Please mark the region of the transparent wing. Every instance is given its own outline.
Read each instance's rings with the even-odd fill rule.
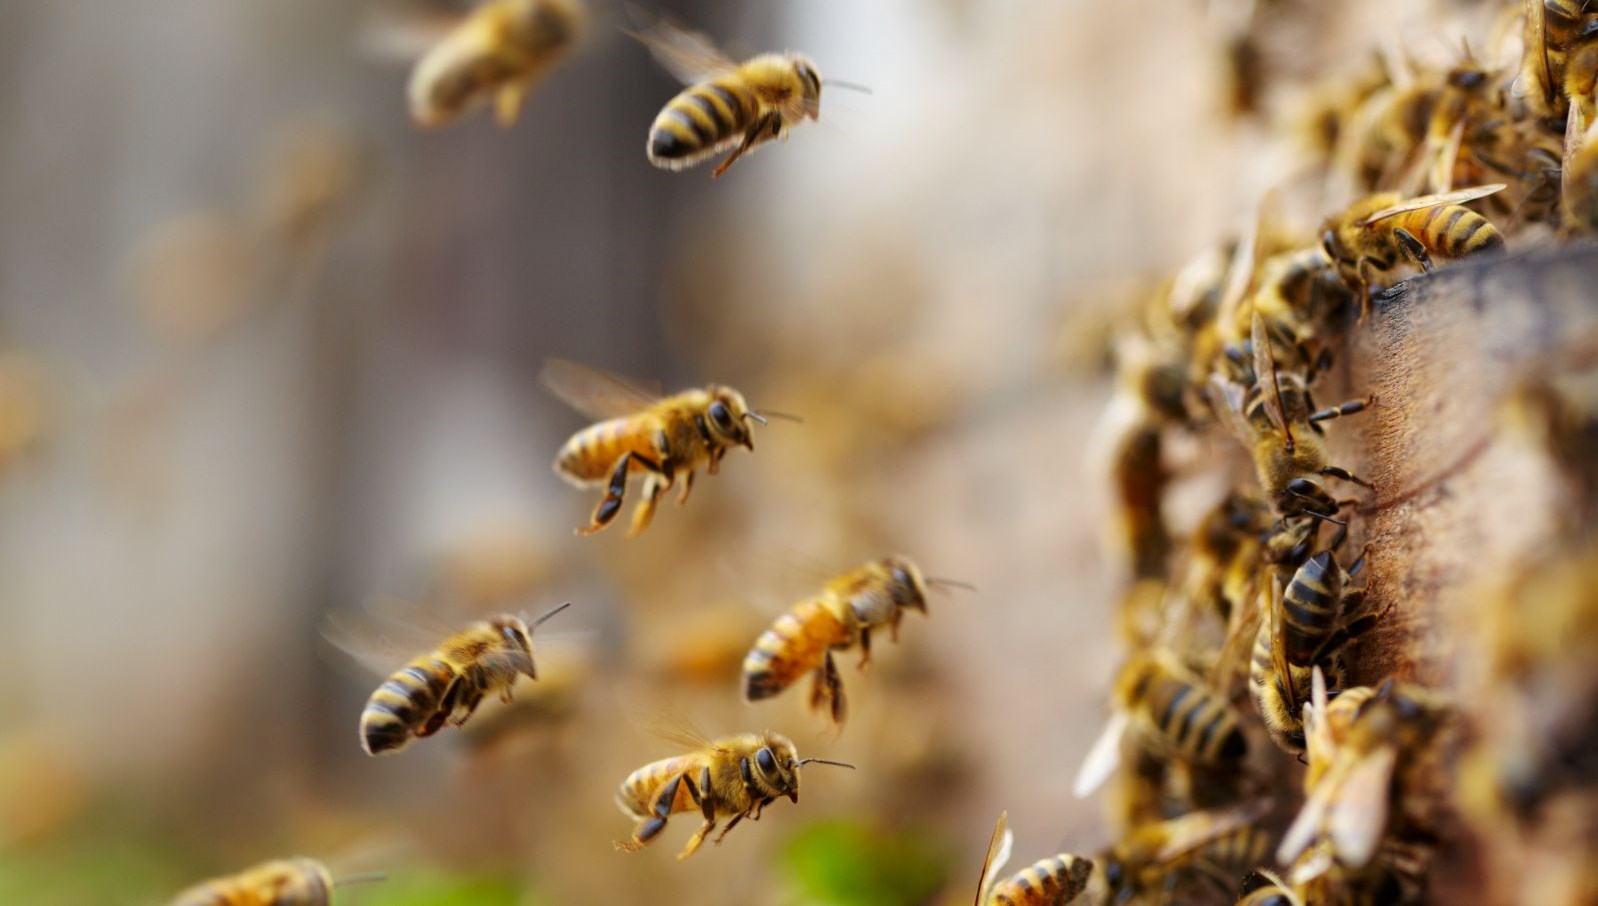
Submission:
[[[1434,160],[1430,183],[1433,190],[1439,193],[1447,193],[1452,190],[1453,178],[1461,148],[1465,123],[1462,119],[1450,132],[1447,138],[1437,150]]]
[[[1367,226],[1378,221],[1412,211],[1443,205],[1461,204],[1492,195],[1506,188],[1506,184],[1490,184],[1449,192],[1417,197],[1379,211],[1360,221],[1359,226]]]
[[[1233,436],[1246,447],[1252,448],[1255,440],[1253,429],[1241,413],[1246,391],[1242,385],[1212,373],[1205,388],[1211,407]]]
[[[1307,750],[1312,758],[1325,758],[1330,756],[1334,744],[1330,727],[1326,719],[1326,712],[1328,701],[1325,676],[1318,664],[1312,670],[1312,681],[1311,702],[1305,705],[1303,715]]]
[[[1269,811],[1272,803],[1268,798],[1228,808],[1193,813],[1166,821],[1163,825],[1167,838],[1153,857],[1156,863],[1166,863],[1177,859],[1246,825],[1257,821]]]
[[[1562,173],[1571,173],[1574,160],[1583,147],[1585,139],[1585,126],[1580,104],[1571,104],[1568,109],[1562,156]],[[1568,196],[1569,182],[1561,179],[1562,188]],[[1565,202],[1568,208],[1568,197]]]
[[[1523,35],[1523,51],[1525,58],[1520,76],[1516,79],[1513,90],[1516,95],[1522,97],[1529,95],[1534,90],[1542,92],[1546,103],[1552,103],[1554,87],[1547,51],[1544,15],[1544,0],[1524,0],[1525,17]],[[1540,84],[1534,86],[1525,84],[1528,74]]]
[[[463,21],[462,13],[414,6],[385,6],[375,9],[368,9],[362,16],[358,25],[356,39],[358,52],[377,61],[411,63],[421,58]]]
[[[1314,841],[1323,824],[1329,809],[1337,793],[1337,784],[1332,776],[1326,775],[1309,793],[1297,816],[1284,835],[1276,854],[1279,864],[1289,865]]]
[[[1285,621],[1282,610],[1283,606],[1283,594],[1281,582],[1273,576],[1270,581],[1271,591],[1269,613],[1271,640],[1271,660],[1277,679],[1284,684],[1284,690],[1287,698],[1286,705],[1290,713],[1299,701],[1298,693],[1293,684],[1293,676],[1287,660],[1285,638]]]
[[[441,617],[421,606],[395,597],[381,596],[369,600],[363,608],[340,610],[329,613],[322,628],[323,638],[374,675],[386,676],[416,657],[434,649],[457,629]]]
[[[1122,739],[1129,724],[1129,714],[1117,708],[1113,713],[1079,769],[1073,785],[1073,793],[1078,798],[1084,798],[1100,787],[1117,768],[1120,761]]]
[[[600,369],[561,359],[551,359],[546,362],[541,374],[541,381],[552,393],[582,414],[595,418],[606,419],[635,414],[657,402],[661,395],[658,387],[630,380]]]
[[[994,878],[1008,861],[1013,847],[1013,834],[1007,827],[1007,812],[1001,812],[996,824],[979,878],[979,882],[974,906],[981,906]]]
[[[1217,310],[1218,323],[1227,328],[1234,323],[1240,307],[1253,284],[1257,259],[1257,249],[1261,234],[1260,218],[1264,215],[1259,212],[1245,235],[1241,237],[1227,270],[1222,286],[1222,292]],[[1267,202],[1262,198],[1261,207],[1262,212]]]
[[[698,84],[737,68],[737,64],[718,49],[712,40],[703,33],[689,29],[663,16],[653,16],[638,30],[627,30],[626,34],[642,42],[664,69],[686,84]],[[646,18],[641,14],[636,18]]]
[[[1341,862],[1355,868],[1368,864],[1382,838],[1387,819],[1390,785],[1397,758],[1397,749],[1392,746],[1384,746],[1367,755],[1350,768],[1331,807],[1328,829],[1331,842]]]
[[[1263,385],[1262,396],[1266,412],[1273,424],[1282,432],[1288,448],[1292,449],[1293,439],[1281,394],[1274,352],[1263,317],[1257,311],[1252,314],[1251,331],[1251,343],[1253,350],[1256,380]]]
[[[651,735],[680,747],[686,751],[702,751],[716,748],[714,741],[705,734],[685,715],[678,711],[668,708],[662,708],[654,711],[646,718],[638,722],[639,728]]]

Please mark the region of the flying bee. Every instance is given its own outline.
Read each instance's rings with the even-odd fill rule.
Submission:
[[[1135,653],[1122,669],[1112,693],[1113,714],[1079,770],[1073,790],[1079,798],[1093,791],[1115,770],[1120,760],[1122,736],[1131,731],[1156,754],[1206,768],[1236,768],[1248,752],[1239,714],[1226,699],[1166,649],[1155,648]]]
[[[462,726],[488,693],[498,693],[502,701],[510,702],[512,686],[521,675],[537,680],[531,641],[532,630],[571,605],[564,602],[530,623],[519,616],[502,614],[475,622],[443,640],[434,651],[418,656],[391,676],[370,696],[360,718],[360,734],[363,748],[370,756],[401,749],[415,737],[431,736],[447,724]]]
[[[235,874],[199,883],[178,894],[168,906],[330,906],[334,888],[350,884],[384,879],[381,875],[355,875],[335,879],[323,864],[310,858],[299,857],[265,862]]]
[[[1406,200],[1396,193],[1382,193],[1366,197],[1323,225],[1322,246],[1346,283],[1359,296],[1362,321],[1369,303],[1370,292],[1390,285],[1378,282],[1411,261],[1427,273],[1433,269],[1433,257],[1448,260],[1503,250],[1505,240],[1491,222],[1462,204],[1500,192],[1506,184],[1493,184]]]
[[[1421,806],[1410,799],[1432,752],[1431,742],[1447,717],[1447,709],[1438,697],[1425,689],[1389,679],[1372,694],[1361,696],[1351,716],[1344,712],[1345,724],[1338,739],[1322,723],[1331,706],[1324,697],[1324,682],[1311,679],[1316,685],[1314,707],[1306,710],[1305,725],[1311,764],[1320,758],[1325,768],[1306,776],[1305,803],[1284,837],[1276,855],[1282,864],[1290,864],[1313,843],[1325,841],[1336,864],[1358,870],[1370,864],[1393,823],[1411,817]],[[1319,750],[1329,741],[1334,747],[1330,753]]]
[[[811,708],[826,709],[833,723],[841,726],[846,716],[846,700],[833,652],[860,645],[861,655],[859,666],[863,669],[870,661],[872,632],[885,627],[896,642],[899,624],[908,609],[926,613],[927,586],[934,584],[962,585],[949,580],[924,578],[918,567],[906,557],[896,556],[869,562],[831,579],[820,594],[806,599],[778,618],[757,640],[743,662],[743,695],[750,703],[775,696],[807,672],[812,674]]]
[[[480,104],[492,101],[499,124],[513,126],[528,92],[563,60],[577,40],[586,15],[580,0],[487,0],[464,17],[416,63],[408,85],[408,99],[413,120],[425,127],[443,127]]]
[[[1370,485],[1342,467],[1330,465],[1319,422],[1364,411],[1370,400],[1356,400],[1315,411],[1303,374],[1293,371],[1278,371],[1264,319],[1256,311],[1252,321],[1253,368],[1246,385],[1214,373],[1210,381],[1212,408],[1223,417],[1234,436],[1250,450],[1261,485],[1274,511],[1283,519],[1300,515],[1332,522],[1342,504],[1328,493],[1315,476],[1337,478],[1369,489]]]
[[[1013,833],[1007,828],[1007,812],[1001,812],[995,827],[980,875],[974,906],[1091,906],[1107,902],[1110,895],[1104,874],[1091,858],[1065,853],[1043,859],[1002,881],[997,880],[997,874],[1008,861],[1013,847]]]
[[[799,758],[793,742],[785,736],[769,731],[742,734],[711,740],[685,728],[667,735],[690,751],[657,761],[633,771],[620,786],[616,801],[623,812],[640,823],[628,841],[615,843],[618,850],[634,852],[643,848],[663,829],[672,813],[697,810],[705,820],[677,857],[684,860],[693,854],[722,818],[732,818],[712,842],[718,844],[745,817],[758,820],[765,806],[779,798],[799,799],[800,767],[811,762],[853,768],[845,763],[816,758]]]
[[[590,535],[605,528],[621,509],[629,475],[636,472],[645,475],[641,501],[634,511],[628,537],[635,537],[648,526],[660,496],[672,487],[680,473],[684,483],[677,503],[684,504],[692,490],[696,470],[702,466],[714,476],[726,451],[741,446],[753,451],[749,422],[766,423],[766,416],[794,418],[750,409],[742,394],[732,388],[715,384],[666,397],[612,375],[567,361],[553,360],[546,365],[542,379],[552,392],[582,413],[604,420],[575,433],[562,447],[553,464],[556,473],[580,489],[604,483],[607,489],[587,525],[576,529],[579,535]]]
[[[1334,658],[1347,643],[1372,629],[1381,615],[1361,612],[1363,590],[1346,590],[1347,582],[1361,570],[1363,557],[1346,571],[1335,561],[1335,546],[1310,558],[1293,575],[1285,590],[1276,582],[1271,582],[1265,617],[1258,630],[1250,668],[1250,692],[1271,739],[1286,752],[1298,754],[1307,748],[1301,710],[1312,692],[1312,671],[1318,667],[1341,680],[1341,668]]]
[[[689,87],[668,102],[650,127],[647,146],[648,160],[657,167],[677,171],[696,166],[725,151],[732,150],[711,172],[718,178],[742,156],[774,138],[785,140],[790,129],[808,119],[818,119],[823,82],[812,60],[792,52],[762,54],[738,64],[719,51],[707,36],[661,21],[643,33],[630,33],[649,48],[659,63]],[[826,84],[865,91],[862,87],[830,79]]]

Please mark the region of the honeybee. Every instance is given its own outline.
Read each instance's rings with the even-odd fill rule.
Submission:
[[[1370,485],[1344,468],[1330,465],[1319,422],[1364,411],[1370,400],[1355,400],[1314,412],[1304,376],[1296,371],[1278,371],[1273,348],[1263,318],[1256,312],[1252,321],[1253,368],[1246,385],[1214,373],[1210,378],[1211,407],[1222,416],[1234,436],[1250,450],[1262,488],[1278,517],[1303,516],[1341,524],[1334,518],[1341,505],[1313,476],[1337,478],[1370,489]]]
[[[1570,56],[1579,44],[1590,46],[1591,37],[1598,32],[1598,10],[1588,10],[1586,0],[1525,0],[1524,55],[1517,89],[1538,117],[1554,120],[1565,116],[1572,86],[1579,92],[1582,79],[1579,70],[1574,74],[1575,86],[1571,85]]]
[[[1008,861],[1013,847],[1013,833],[1007,828],[1007,812],[1001,812],[994,830],[979,879],[974,906],[1086,906],[1108,902],[1110,893],[1103,871],[1089,858],[1066,853],[1043,859],[996,884],[996,875]]]
[[[1410,801],[1420,765],[1432,757],[1431,743],[1447,715],[1441,700],[1425,689],[1389,679],[1371,694],[1361,695],[1351,715],[1343,711],[1346,724],[1338,734],[1321,725],[1331,705],[1324,698],[1324,680],[1313,679],[1317,706],[1306,709],[1305,724],[1312,766],[1319,758],[1323,768],[1306,775],[1306,802],[1285,835],[1276,855],[1281,863],[1290,864],[1317,840],[1329,844],[1329,853],[1338,865],[1357,870],[1369,866],[1395,819],[1408,820],[1422,805]],[[1321,750],[1330,743],[1331,752]]]
[[[1089,753],[1077,775],[1073,791],[1079,798],[1095,790],[1119,765],[1122,737],[1131,730],[1139,741],[1159,755],[1207,768],[1230,768],[1240,765],[1248,750],[1237,709],[1166,649],[1153,648],[1134,654],[1121,671],[1112,694],[1113,713],[1101,735]]]
[[[1302,248],[1270,257],[1261,264],[1257,288],[1250,297],[1252,312],[1260,315],[1273,342],[1288,353],[1283,367],[1308,375],[1324,370],[1331,365],[1331,349],[1327,335],[1340,324],[1353,299],[1352,294],[1321,248]],[[1247,335],[1251,328],[1251,315],[1240,309],[1237,327],[1238,335]]]
[[[906,557],[898,556],[872,561],[831,579],[821,593],[798,603],[761,634],[743,662],[743,695],[749,703],[775,696],[807,672],[812,674],[811,708],[827,710],[833,723],[841,726],[846,716],[846,700],[833,652],[859,645],[861,652],[859,667],[864,668],[870,661],[872,631],[885,627],[894,641],[906,610],[926,611],[927,588],[931,584],[961,585],[951,580],[924,578],[918,567]]]
[[[355,875],[334,879],[324,864],[309,858],[298,857],[265,862],[235,874],[199,883],[178,894],[168,906],[329,906],[334,888],[354,883],[382,880],[382,875]]]
[[[577,432],[563,445],[554,462],[555,473],[581,489],[603,483],[608,487],[587,525],[576,529],[579,535],[590,535],[605,528],[621,509],[629,474],[645,474],[641,500],[635,510],[627,537],[635,537],[648,526],[660,496],[672,487],[680,473],[684,481],[678,504],[685,503],[692,489],[696,470],[703,466],[711,476],[718,472],[721,459],[729,449],[740,446],[754,450],[748,422],[767,423],[766,413],[750,409],[738,390],[715,384],[666,397],[613,375],[570,362],[555,360],[546,364],[542,380],[553,393],[584,414],[604,420]]]
[[[1362,321],[1368,307],[1370,292],[1387,286],[1376,281],[1401,269],[1409,261],[1428,272],[1433,269],[1433,257],[1448,260],[1503,250],[1504,238],[1488,219],[1464,207],[1463,203],[1495,194],[1507,186],[1497,183],[1406,200],[1396,193],[1375,194],[1355,203],[1341,214],[1327,220],[1322,233],[1322,246],[1349,287],[1359,296]]]
[[[575,43],[587,14],[579,0],[487,0],[464,17],[446,36],[415,64],[408,86],[408,99],[413,120],[426,128],[446,125],[478,105],[493,100],[497,122],[506,127],[514,125],[527,94],[555,66],[562,61]]]
[[[363,748],[370,756],[401,749],[415,737],[431,736],[447,724],[463,725],[488,693],[497,692],[503,701],[510,701],[511,689],[520,674],[537,680],[531,642],[532,630],[571,605],[564,602],[530,623],[518,616],[504,614],[477,621],[443,640],[435,650],[419,656],[393,674],[371,695],[360,718],[360,734]]]
[[[644,33],[630,33],[646,45],[664,68],[689,86],[666,104],[651,126],[646,149],[649,161],[657,167],[676,171],[695,166],[727,150],[732,152],[716,166],[711,175],[718,178],[745,154],[773,139],[785,139],[789,130],[807,119],[818,119],[823,82],[810,58],[794,53],[766,53],[739,64],[725,56],[706,36],[661,20]],[[861,86],[830,80],[825,84],[864,90]]]
[[[711,740],[685,728],[661,733],[690,751],[654,762],[632,772],[621,784],[615,801],[623,812],[640,823],[628,841],[615,843],[617,850],[632,852],[642,849],[663,829],[672,813],[695,810],[705,819],[677,858],[685,859],[692,855],[722,818],[732,818],[712,842],[718,844],[743,818],[758,820],[765,806],[781,797],[798,804],[801,767],[809,762],[853,768],[852,764],[816,758],[799,758],[792,740],[775,732],[748,733]]]

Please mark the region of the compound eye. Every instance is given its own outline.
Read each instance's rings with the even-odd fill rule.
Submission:
[[[756,761],[762,773],[769,775],[775,774],[777,767],[776,760],[772,751],[768,747],[763,747],[756,752]]]
[[[1333,230],[1328,229],[1323,233],[1322,240],[1323,247],[1329,257],[1335,260],[1339,257],[1336,250],[1336,237]]]
[[[709,406],[709,413],[714,424],[719,428],[725,431],[730,431],[733,427],[733,421],[730,412],[724,403],[718,400]]]

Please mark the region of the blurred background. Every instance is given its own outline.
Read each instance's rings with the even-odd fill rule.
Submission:
[[[679,86],[620,30],[622,10],[595,0],[583,41],[505,130],[482,110],[443,130],[419,130],[405,108],[406,66],[371,38],[405,1],[20,0],[0,36],[0,625],[0,903],[159,903],[190,882],[284,854],[315,855],[343,871],[386,870],[389,883],[340,892],[347,903],[968,903],[995,814],[1008,808],[1019,860],[1105,844],[1095,802],[1071,799],[1070,777],[1096,733],[1115,661],[1109,612],[1124,577],[1103,544],[1105,481],[1090,466],[1089,437],[1109,392],[1108,325],[1138,285],[1176,268],[1249,218],[1258,191],[1290,170],[1276,133],[1311,77],[1364,65],[1378,36],[1454,41],[1435,17],[1483,24],[1497,11],[1452,3],[1271,3],[1291,8],[1257,112],[1232,114],[1234,3],[947,0],[668,3],[661,6],[738,56],[791,47],[875,93],[828,92],[821,117],[718,179],[653,169],[643,155],[648,124]],[[551,473],[553,453],[584,421],[537,385],[540,366],[557,355],[679,388],[721,381],[805,423],[775,422],[638,540],[572,535],[597,500]],[[447,619],[575,601],[538,650],[543,682],[520,690],[517,706],[376,761],[359,750],[355,721],[378,678],[322,638],[327,614],[391,597],[411,601]],[[737,698],[738,664],[760,629],[831,573],[895,551],[980,590],[939,595],[860,676],[846,657],[852,720],[840,735],[804,710],[802,689],[755,707]],[[611,800],[627,772],[674,750],[637,727],[651,709],[673,709],[714,735],[768,727],[860,770],[808,772],[802,805],[781,804],[685,864],[671,858],[696,822],[682,816],[643,854],[611,851],[632,827]]]

